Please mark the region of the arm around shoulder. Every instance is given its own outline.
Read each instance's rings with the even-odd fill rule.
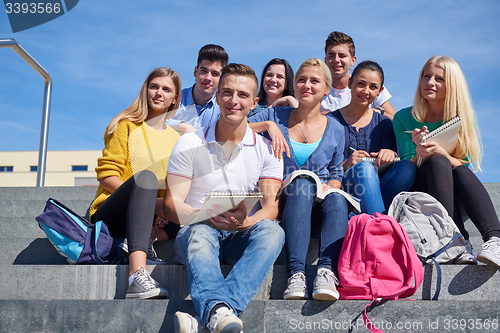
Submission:
[[[389,101],[388,99],[387,101],[382,104],[381,107],[385,110],[383,114],[384,115],[388,117],[389,119],[393,120],[395,113],[396,115],[396,111],[395,109]]]

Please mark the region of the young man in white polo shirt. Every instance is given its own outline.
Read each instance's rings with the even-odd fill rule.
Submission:
[[[350,67],[355,65],[356,61],[355,50],[355,46],[351,37],[341,32],[335,31],[328,36],[325,42],[325,62],[328,66],[332,75],[332,87],[328,95],[323,98],[321,105],[321,112],[328,112],[334,111],[349,104],[351,100],[351,91],[348,87],[348,83],[350,78]],[[396,111],[389,101],[392,96],[386,87],[375,100],[371,106],[377,109],[392,120]]]
[[[187,275],[192,299],[200,318],[196,319],[187,313],[176,312],[174,325],[177,332],[201,332],[205,326],[210,332],[225,333],[240,333],[243,325],[239,317],[250,301],[267,275],[282,248],[284,241],[284,233],[276,220],[278,212],[278,194],[283,173],[283,161],[274,157],[270,142],[252,131],[247,123],[248,112],[258,103],[257,93],[258,82],[254,72],[250,67],[232,63],[223,69],[216,97],[221,113],[218,122],[206,130],[184,135],[179,139],[171,154],[167,174],[167,186],[164,209],[167,219],[186,225],[195,218],[204,202],[206,194],[211,191],[251,191],[257,188],[263,193],[263,199],[248,213],[242,203],[235,212],[224,211],[215,206],[207,214],[212,217],[205,222],[182,227],[175,241],[176,260],[187,265]],[[220,263],[235,265],[226,279],[221,272]]]

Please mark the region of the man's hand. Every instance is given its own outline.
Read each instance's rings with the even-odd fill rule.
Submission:
[[[249,228],[248,223],[246,225],[247,219],[247,211],[243,200],[238,206],[237,210],[233,212],[225,211],[221,206],[217,205],[213,205],[213,209],[206,210],[207,215],[210,217],[210,221],[215,228],[223,230],[234,230],[243,231]]]

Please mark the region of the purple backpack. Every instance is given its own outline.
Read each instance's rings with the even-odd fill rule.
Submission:
[[[62,255],[70,264],[103,264],[112,263],[120,259],[117,252],[113,239],[109,234],[108,228],[102,221],[92,224],[55,199],[50,198],[47,202],[43,213],[35,218],[47,236],[49,240],[54,246],[58,253]]]

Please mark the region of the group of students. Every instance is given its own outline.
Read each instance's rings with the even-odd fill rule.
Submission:
[[[443,204],[467,240],[461,210],[461,205],[479,230],[484,240],[483,250],[474,256],[471,249],[459,259],[459,263],[486,263],[500,267],[500,225],[488,193],[469,167],[479,168],[482,154],[478,128],[465,79],[457,63],[449,57],[437,56],[429,59],[422,69],[413,105],[396,113],[389,101],[391,96],[385,87],[383,69],[374,61],[362,61],[351,74],[350,69],[356,62],[354,43],[350,37],[340,32],[332,32],[325,43],[325,62],[315,58],[304,61],[295,74],[286,60],[274,58],[265,66],[260,83],[251,67],[228,62],[228,55],[222,47],[210,44],[201,48],[194,72],[195,85],[182,91],[179,75],[171,69],[159,68],[149,74],[135,102],[111,121],[105,132],[105,147],[96,169],[100,186],[90,209],[91,221],[105,221],[113,237],[127,238],[121,247],[128,255],[130,265],[129,284],[126,297],[142,299],[167,297],[167,292],[147,273],[146,264],[164,264],[153,251],[153,241],[175,238],[175,261],[186,265],[190,292],[198,317],[180,311],[175,314],[175,332],[240,332],[243,325],[239,317],[254,295],[285,245],[289,277],[283,297],[287,299],[309,299],[305,269],[311,230],[319,230],[319,261],[311,297],[321,300],[338,300],[337,263],[351,212],[343,195],[333,192],[316,204],[316,184],[305,178],[296,178],[283,190],[281,181],[296,170],[310,170],[320,178],[323,192],[331,188],[342,189],[360,199],[361,211],[369,214],[386,212],[393,198],[402,191],[417,190],[429,193]],[[250,212],[241,204],[232,212],[215,205],[206,212],[210,218],[203,223],[189,224],[196,217],[209,191],[251,191],[257,189],[264,195]],[[454,116],[462,118],[457,148],[451,156],[433,140],[422,143],[422,137]],[[372,163],[362,160],[369,157],[375,158],[377,165],[390,164],[380,175]],[[220,269],[220,263],[235,265],[225,279]],[[426,160],[417,168],[418,158]]]

